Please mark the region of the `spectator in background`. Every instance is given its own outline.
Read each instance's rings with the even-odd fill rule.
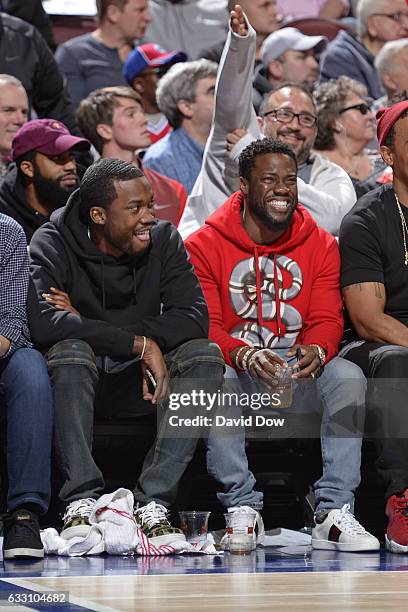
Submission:
[[[146,30],[146,41],[158,44],[165,49],[181,49],[188,53],[188,60],[195,60],[202,57],[202,52],[207,48],[224,44],[227,33],[228,14],[227,9],[227,0],[149,0],[149,6],[151,21]]]
[[[389,101],[402,92],[408,90],[408,38],[387,42],[382,48],[375,59],[375,64],[380,80],[385,91],[385,95],[376,101],[376,108],[384,107],[388,105]]]
[[[278,0],[278,9],[280,14],[286,19],[299,19],[311,17],[317,17],[329,19],[340,19],[348,15],[350,6],[349,0],[304,0],[303,2],[299,0]]]
[[[268,35],[277,30],[279,26],[278,19],[278,13],[276,4],[276,0],[242,0],[239,4],[245,13],[249,22],[256,33],[256,64],[261,60],[261,45]],[[221,58],[222,53],[224,46],[224,42],[218,45],[205,51],[202,56],[215,62],[219,63]],[[238,3],[237,0],[228,0],[228,12],[233,11]]]
[[[254,78],[254,88],[258,95],[254,101],[255,107],[258,109],[262,100],[262,96],[283,82],[301,83],[312,90],[319,76],[319,66],[316,54],[320,54],[325,48],[327,44],[327,38],[323,36],[308,36],[303,34],[295,28],[287,27],[278,30],[269,35],[264,41],[261,47],[261,64],[256,68]]]
[[[155,44],[145,44],[137,47],[130,53],[124,65],[123,73],[128,85],[138,92],[141,97],[144,110],[148,119],[148,130],[150,135],[151,143],[156,142],[165,136],[170,130],[170,126],[166,117],[160,111],[157,104],[156,91],[159,79],[173,64],[186,61],[187,55],[182,51],[175,51],[169,52]]]
[[[4,74],[0,74],[0,153],[1,157],[0,166],[0,176],[4,175],[11,160],[11,147],[13,138],[17,131],[28,120],[29,105],[26,92],[20,80],[10,75]]]
[[[90,148],[88,141],[72,135],[62,123],[52,119],[42,119],[29,121],[15,134],[12,145],[12,158],[15,163],[9,169],[0,187],[0,211],[15,219],[23,227],[28,244],[34,232],[47,221],[54,210],[65,205],[70,195],[78,186],[77,166],[74,156],[75,151],[87,152]]]
[[[35,26],[41,34],[48,45],[53,53],[57,47],[54,39],[52,25],[51,21],[43,6],[42,0],[2,0],[0,3],[0,10],[19,18]]]
[[[254,30],[248,23],[241,8],[238,4],[235,11],[231,11],[231,33],[228,38],[226,51],[217,77],[216,98],[213,124],[199,177],[187,202],[179,227],[181,235],[185,238],[204,224],[207,217],[218,208],[222,197],[227,198],[238,189],[238,156],[246,145],[263,136],[281,139],[295,150],[299,162],[298,183],[299,200],[324,229],[337,236],[341,220],[355,202],[356,198],[352,182],[343,169],[317,154],[311,152],[317,132],[317,117],[312,95],[302,84],[283,84],[265,97],[260,110],[261,118],[257,119],[252,103],[252,76],[256,43]]]
[[[201,169],[204,148],[210,131],[213,113],[217,64],[204,59],[192,62],[180,63],[172,66],[160,81],[157,90],[157,100],[159,108],[167,118],[173,130],[164,138],[149,147],[144,158],[144,165],[176,180],[183,184],[189,194]]]
[[[97,4],[98,8],[99,26],[95,31],[74,38],[60,45],[56,53],[56,59],[67,80],[67,88],[76,109],[79,102],[95,89],[107,86],[122,85],[126,83],[122,74],[123,64],[134,45],[134,41],[143,37],[150,18],[148,7],[148,0],[99,0]]]
[[[375,57],[387,41],[405,38],[408,34],[408,6],[405,0],[360,0],[357,11],[358,27],[358,37],[342,30],[335,39],[330,42],[321,59],[321,81],[345,75],[358,81],[367,87],[368,94],[371,98],[376,99],[383,95],[384,91],[374,64]]]
[[[70,131],[75,132],[77,128],[75,124],[73,110],[65,90],[62,76],[51,52],[41,35],[35,27],[17,18],[4,13],[0,13],[0,73],[13,75],[21,81],[29,99],[30,107],[33,107],[39,118],[49,117],[64,122]]]
[[[112,157],[131,163],[141,169],[152,187],[155,199],[155,210],[159,218],[177,225],[185,204],[187,195],[185,189],[180,183],[149,168],[144,168],[141,161],[136,152],[148,146],[150,138],[147,128],[147,120],[140,95],[134,90],[128,87],[117,87],[102,88],[91,93],[81,103],[77,113],[78,122],[83,132],[102,157]]]
[[[374,119],[371,107],[371,101],[367,101],[367,90],[364,85],[343,75],[336,80],[334,79],[320,85],[315,92],[315,102],[319,118],[317,135],[314,148],[327,159],[342,167],[351,178],[358,198],[369,190],[378,187],[377,180],[382,174],[386,167],[378,150],[371,150],[366,148],[375,136]]]

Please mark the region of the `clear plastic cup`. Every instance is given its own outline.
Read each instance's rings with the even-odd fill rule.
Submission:
[[[272,403],[273,406],[279,408],[287,408],[292,405],[293,397],[293,382],[292,377],[293,371],[292,367],[283,368],[281,367],[276,373],[274,378],[273,389],[274,400],[277,392],[279,395],[279,404],[277,407],[276,403]]]
[[[249,555],[255,547],[255,531],[256,514],[239,514],[232,512],[223,514],[226,520],[227,540],[227,546],[231,554],[240,555]]]
[[[185,535],[188,542],[194,544],[202,544],[207,540],[208,526],[208,520],[211,513],[210,511],[180,511],[179,513],[181,524],[181,529]]]

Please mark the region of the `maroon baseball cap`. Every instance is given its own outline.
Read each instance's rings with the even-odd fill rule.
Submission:
[[[85,139],[72,135],[63,123],[54,119],[37,119],[26,122],[16,133],[12,142],[12,159],[14,161],[29,151],[35,151],[50,156],[59,155],[75,147],[77,149],[81,151],[89,151],[90,147],[90,143]]]

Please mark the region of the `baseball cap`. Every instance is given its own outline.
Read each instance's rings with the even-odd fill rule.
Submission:
[[[408,110],[408,101],[404,100],[387,108],[382,108],[378,110],[376,115],[377,125],[377,136],[380,146],[384,145],[388,134],[396,122],[401,116],[405,112]]]
[[[134,78],[142,72],[148,67],[152,67],[157,68],[171,63],[184,62],[187,60],[187,54],[181,50],[169,52],[156,44],[148,43],[136,47],[128,56],[123,68],[123,75],[130,86]]]
[[[303,51],[307,51],[311,49],[316,49],[317,53],[323,51],[329,41],[326,36],[309,36],[304,34],[297,29],[292,27],[284,27],[270,34],[264,41],[261,47],[261,60],[264,65],[268,65],[273,60],[279,57],[288,50]]]
[[[63,123],[54,119],[37,119],[26,122],[16,133],[12,142],[12,159],[14,161],[26,153],[33,150],[48,156],[59,155],[69,150],[74,147],[81,151],[87,151],[91,148],[88,140],[72,135]]]

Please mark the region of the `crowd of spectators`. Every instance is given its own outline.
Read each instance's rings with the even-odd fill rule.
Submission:
[[[201,437],[205,440],[208,472],[217,480],[219,501],[237,517],[248,512],[259,519],[264,499],[248,466],[243,427],[227,440],[200,425],[177,437],[168,420],[168,393],[192,390],[190,381],[212,395],[226,385],[252,384],[271,393],[286,371],[294,388],[293,413],[318,405],[323,470],[315,486],[315,523],[312,533],[312,547],[345,551],[376,551],[381,545],[354,517],[354,497],[359,481],[365,413],[374,409],[377,420],[378,470],[386,487],[387,548],[394,553],[408,553],[408,430],[404,432],[404,379],[408,378],[408,309],[405,299],[408,258],[408,100],[408,2],[404,0],[228,0],[98,0],[96,29],[56,45],[51,23],[40,2],[3,1],[0,5],[0,378],[7,427],[8,488],[3,557],[40,558],[44,553],[38,519],[49,507],[52,448],[60,474],[61,536],[67,540],[88,536],[92,509],[106,484],[92,453],[94,415],[157,417],[157,434],[133,491],[136,523],[156,547],[184,540],[184,534],[167,519],[181,479]],[[392,402],[380,386],[368,384],[388,378],[394,380]],[[231,408],[234,417],[245,415],[239,402]],[[190,421],[197,411],[192,402],[185,406]],[[332,434],[341,420],[342,435]]]

